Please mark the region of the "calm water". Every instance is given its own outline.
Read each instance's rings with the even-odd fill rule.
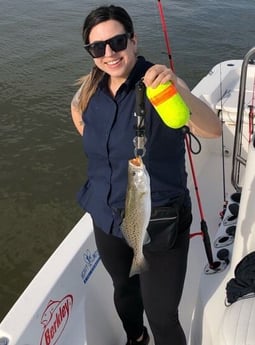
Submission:
[[[89,1],[73,0],[0,0],[0,137],[0,319],[1,319],[48,257],[82,215],[75,199],[77,190],[86,178],[86,164],[82,151],[80,137],[76,133],[70,117],[70,102],[75,89],[74,82],[80,76],[87,73],[91,66],[90,58],[84,53],[80,33],[84,18],[90,9],[105,2],[93,0]],[[193,87],[210,68],[221,60],[240,58],[255,44],[254,26],[255,0],[186,0],[180,1],[162,0],[165,13],[176,72]],[[133,17],[140,42],[140,52],[155,62],[168,63],[157,8],[157,1],[149,0],[122,0],[114,3],[125,6]]]

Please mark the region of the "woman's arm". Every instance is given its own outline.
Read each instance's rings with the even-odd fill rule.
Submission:
[[[80,95],[81,87],[76,93],[73,98],[71,104],[71,114],[73,122],[76,128],[80,135],[83,135],[84,125],[84,123],[82,117],[82,113],[78,105],[79,93]]]
[[[222,131],[221,123],[219,119],[215,113],[208,105],[198,98],[192,94],[183,80],[177,78],[175,85],[178,91],[183,98],[189,108],[191,112],[190,120],[188,124],[192,133],[199,136],[207,138],[216,138],[220,136]]]

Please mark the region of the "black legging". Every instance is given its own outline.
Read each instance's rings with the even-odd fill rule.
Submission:
[[[150,252],[144,246],[144,254],[148,263],[149,268],[146,272],[129,278],[129,273],[133,257],[133,252],[123,239],[106,234],[94,224],[96,244],[103,264],[113,280],[114,290],[114,301],[116,309],[129,339],[136,339],[143,333],[143,312],[145,310],[154,338],[155,345],[186,345],[186,339],[178,317],[178,306],[181,298],[186,271],[189,242],[189,230],[192,218],[189,208],[181,211],[178,237],[173,248],[160,253]]]

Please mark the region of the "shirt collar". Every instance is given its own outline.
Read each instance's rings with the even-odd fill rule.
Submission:
[[[119,91],[122,90],[126,89],[128,91],[133,88],[134,88],[136,84],[144,75],[147,69],[153,64],[147,61],[146,61],[144,57],[142,56],[138,56],[137,59],[136,63],[130,74],[128,78],[121,86],[119,90]],[[104,75],[101,82],[100,83],[100,88],[103,90],[107,91],[108,89],[108,81],[109,75],[105,74]]]
[[[133,88],[137,83],[144,75],[146,71],[152,64],[146,61],[144,57],[142,56],[138,56],[137,59],[137,61],[134,67],[125,83],[127,85],[127,89],[129,90]]]

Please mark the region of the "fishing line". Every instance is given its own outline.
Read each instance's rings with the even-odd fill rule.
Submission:
[[[218,113],[218,114],[220,118],[222,129],[221,147],[222,155],[222,170],[223,198],[223,210],[221,213],[221,217],[222,219],[224,215],[227,207],[226,192],[225,165],[225,149],[224,134],[223,127],[224,123],[223,114],[223,97],[222,78],[222,73],[221,62],[219,67],[220,69],[220,96],[221,102],[220,100],[221,105],[221,109]]]
[[[201,220],[201,229],[205,250],[209,266],[211,269],[215,269],[218,264],[214,262],[212,252],[210,240],[206,222],[205,222],[203,209],[197,182],[193,161],[191,154],[189,138],[185,133],[185,141],[187,149],[190,164],[192,175],[196,196]],[[163,7],[161,1],[157,0],[159,13],[161,21],[162,29],[164,36],[167,52],[170,64],[170,68],[174,71],[174,65],[170,46],[167,27]]]

